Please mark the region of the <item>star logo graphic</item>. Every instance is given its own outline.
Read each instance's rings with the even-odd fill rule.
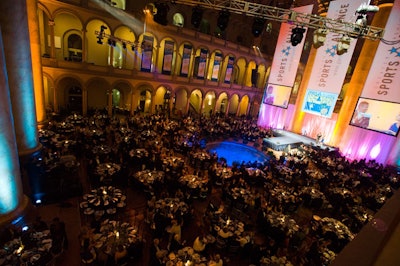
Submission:
[[[400,47],[396,48],[397,47],[393,47],[389,50],[390,54],[391,54],[395,53],[397,57],[400,57]]]
[[[326,54],[331,55],[329,56],[334,57],[336,53],[337,47],[337,45],[333,45],[333,46],[329,48],[329,47],[325,50]]]
[[[291,48],[292,47],[288,46],[285,48],[281,50],[283,51],[281,51],[284,55],[288,56],[290,53]]]

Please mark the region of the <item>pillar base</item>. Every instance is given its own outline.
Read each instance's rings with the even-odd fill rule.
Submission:
[[[27,214],[30,207],[33,206],[30,201],[28,197],[25,195],[24,194],[21,202],[17,208],[13,211],[4,215],[0,215],[0,228],[4,228],[8,225],[10,225],[13,221],[22,216],[24,216]]]
[[[43,147],[41,143],[39,143],[35,148],[31,149],[24,150],[20,151],[18,151],[18,156],[23,158],[26,157],[27,157],[38,151],[42,149]]]

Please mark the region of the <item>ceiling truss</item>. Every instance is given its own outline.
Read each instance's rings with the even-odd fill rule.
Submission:
[[[355,23],[332,19],[312,14],[301,13],[286,9],[255,3],[239,0],[172,0],[171,3],[193,6],[198,6],[204,8],[218,10],[226,10],[232,13],[249,16],[257,17],[284,23],[289,23],[301,27],[306,27],[310,29],[326,29],[330,32],[333,32],[351,37],[352,38],[363,38],[371,40],[379,40],[383,39],[384,29],[367,25],[362,26]]]

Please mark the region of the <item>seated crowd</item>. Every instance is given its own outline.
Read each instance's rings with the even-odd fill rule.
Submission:
[[[274,137],[273,130],[259,128],[255,120],[247,117],[217,116],[193,118],[189,116],[172,118],[163,114],[110,117],[101,111],[88,116],[70,115],[64,119],[52,120],[47,127],[40,130],[40,140],[44,147],[40,158],[34,159],[50,174],[85,163],[92,191],[85,191],[80,204],[85,220],[80,237],[82,262],[86,265],[125,265],[144,260],[144,248],[149,247],[149,265],[223,265],[224,261],[237,260],[246,264],[263,265],[279,264],[286,265],[327,265],[347,245],[380,208],[399,186],[397,172],[373,161],[349,161],[336,150],[308,144],[276,154],[262,146],[262,139]],[[262,150],[269,159],[265,162],[234,162],[232,166],[227,165],[226,160],[207,150],[207,142],[226,139],[245,143]],[[140,210],[130,209],[124,193],[128,189],[139,189],[145,193],[148,206]],[[65,164],[65,156],[71,156],[73,163]]]

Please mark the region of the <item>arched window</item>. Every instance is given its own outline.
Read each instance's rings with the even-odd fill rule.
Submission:
[[[177,13],[176,12],[173,16],[173,25],[180,27],[183,27],[184,25],[184,17],[181,15],[183,14]]]
[[[70,61],[81,62],[82,60],[82,40],[80,36],[76,34],[72,34],[68,36],[68,60]]]

